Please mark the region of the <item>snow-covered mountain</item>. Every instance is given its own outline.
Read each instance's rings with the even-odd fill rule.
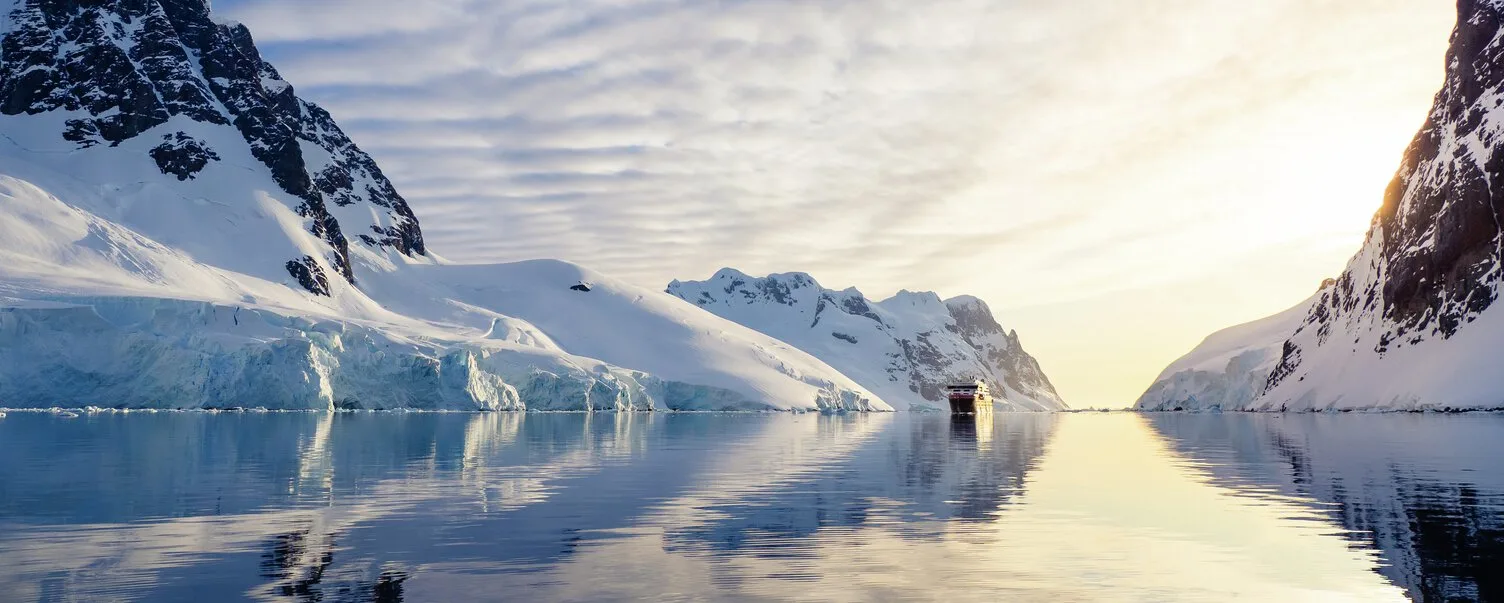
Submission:
[[[1249,323],[1228,328],[1209,336],[1191,352],[1168,366],[1137,402],[1138,409],[1155,411],[1240,409],[1263,393],[1271,373],[1279,361],[1282,344],[1305,320],[1308,308],[1318,299],[1313,297],[1281,313]]]
[[[889,299],[874,303],[853,287],[840,291],[823,288],[811,276],[801,273],[775,274],[760,279],[726,267],[706,281],[672,281],[666,291],[711,312],[798,347],[837,368],[897,408],[944,406],[944,384],[978,377],[989,382],[998,398],[997,407],[1009,410],[1057,410],[1067,408],[1035,360],[1022,348],[1016,331],[1007,331],[996,321],[986,303],[974,297],[962,296],[943,301],[936,293],[902,291]]]
[[[1329,409],[1447,409],[1504,408],[1504,371],[1498,370],[1497,352],[1504,344],[1504,309],[1497,307],[1504,260],[1504,98],[1504,3],[1497,0],[1460,0],[1458,20],[1446,60],[1446,80],[1423,127],[1407,150],[1364,244],[1339,277],[1326,283],[1283,337],[1270,339],[1267,327],[1284,324],[1289,314],[1247,327],[1248,339],[1232,342],[1218,334],[1175,366],[1140,401],[1140,408],[1220,406],[1266,410]],[[1234,381],[1258,381],[1257,372],[1268,370],[1264,386],[1239,395],[1223,395],[1180,385],[1197,379],[1192,359],[1233,348],[1261,350],[1261,358],[1278,358],[1270,367],[1263,361],[1227,370],[1243,373]]]
[[[481,266],[452,265],[428,250],[412,209],[377,167],[318,106],[303,100],[259,55],[246,27],[212,20],[206,0],[0,0],[0,407],[100,406],[105,407],[431,408],[888,409],[876,396],[809,354],[661,293],[631,285],[565,262],[543,261]]]

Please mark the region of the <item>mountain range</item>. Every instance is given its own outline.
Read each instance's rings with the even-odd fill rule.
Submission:
[[[213,18],[207,0],[0,0],[0,408],[46,407],[343,409],[890,410],[882,395],[800,347],[711,313],[671,294],[642,287],[560,260],[464,266],[447,261],[428,246],[416,213],[373,160],[317,105],[306,100],[260,54],[248,28]],[[1008,354],[1017,336],[1002,333],[978,301],[951,326],[967,331],[985,353]],[[916,393],[932,399],[935,372]],[[1039,373],[1031,358],[1019,367]],[[1032,373],[1023,382],[1048,382]]]
[[[720,316],[785,341],[813,355],[860,382],[896,408],[945,408],[944,385],[979,378],[988,381],[998,408],[1009,410],[1060,410],[1067,407],[1034,358],[1023,349],[1016,332],[1003,329],[984,301],[965,295],[943,301],[936,293],[902,291],[887,300],[873,301],[854,288],[839,291],[823,288],[808,273],[775,274],[759,279],[727,267],[705,281],[673,281],[666,291]]]

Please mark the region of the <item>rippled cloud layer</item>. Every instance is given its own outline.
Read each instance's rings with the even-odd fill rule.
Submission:
[[[830,286],[857,285],[877,296],[902,288],[978,294],[1013,313],[1012,324],[1042,340],[1062,320],[1039,308],[1094,299],[1105,305],[1147,303],[1139,293],[1166,287],[1235,286],[1231,267],[1254,262],[1281,280],[1249,284],[1250,294],[1172,337],[1131,377],[1147,383],[1155,371],[1207,330],[1281,308],[1304,297],[1355,248],[1385,184],[1437,83],[1452,5],[1444,0],[1145,0],[1141,1],[857,0],[427,0],[224,0],[215,10],[249,25],[268,55],[305,96],[323,103],[379,162],[416,209],[436,252],[462,262],[559,256],[658,287],[672,278],[701,278],[728,264],[752,272],[807,270]],[[1078,362],[1044,353],[1046,370]]]

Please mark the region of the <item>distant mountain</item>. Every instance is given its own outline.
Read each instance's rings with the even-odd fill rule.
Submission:
[[[823,288],[811,276],[801,273],[776,274],[758,279],[729,268],[720,270],[707,281],[673,281],[666,291],[716,314],[798,347],[843,372],[897,408],[944,407],[944,384],[976,378],[988,381],[999,399],[997,407],[1012,410],[1057,410],[1067,408],[1034,358],[1023,349],[1016,332],[1003,329],[982,300],[967,295],[942,301],[935,293],[903,291],[886,300],[874,302],[852,287],[841,291]]]
[[[207,0],[0,0],[0,406],[524,409],[888,409],[881,400],[817,359],[764,335],[704,313],[664,293],[639,288],[571,264],[547,260],[490,266],[453,266],[427,248],[416,215],[374,162],[343,133],[326,111],[306,101],[260,56],[246,27],[213,20]]]
[[[1254,337],[1237,343],[1215,335],[1203,347],[1260,350],[1261,358],[1275,358],[1262,385],[1238,396],[1222,396],[1216,386],[1198,390],[1194,371],[1215,367],[1189,367],[1163,376],[1140,401],[1139,408],[1250,408],[1263,410],[1338,409],[1449,409],[1504,408],[1504,371],[1498,370],[1497,354],[1504,345],[1504,309],[1496,308],[1504,267],[1504,106],[1504,3],[1496,0],[1460,0],[1458,20],[1446,59],[1446,80],[1421,131],[1407,149],[1364,244],[1341,275],[1325,284],[1284,336],[1270,339],[1261,325],[1246,329]],[[1245,381],[1266,367],[1263,360],[1248,367],[1228,366]],[[1216,355],[1200,347],[1187,358]]]

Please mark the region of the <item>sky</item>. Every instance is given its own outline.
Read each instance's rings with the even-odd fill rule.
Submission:
[[[306,98],[323,105],[384,170],[416,211],[432,251],[465,264],[551,257],[575,261],[646,286],[661,287],[673,279],[703,279],[725,265],[753,274],[805,271],[830,288],[857,287],[876,300],[902,289],[978,295],[1025,344],[1072,407],[1119,407],[1131,404],[1164,367],[1218,329],[1278,312],[1307,298],[1357,250],[1405,146],[1422,123],[1440,80],[1456,3],[1440,0],[685,0],[217,0],[215,12],[249,25],[263,53]]]

